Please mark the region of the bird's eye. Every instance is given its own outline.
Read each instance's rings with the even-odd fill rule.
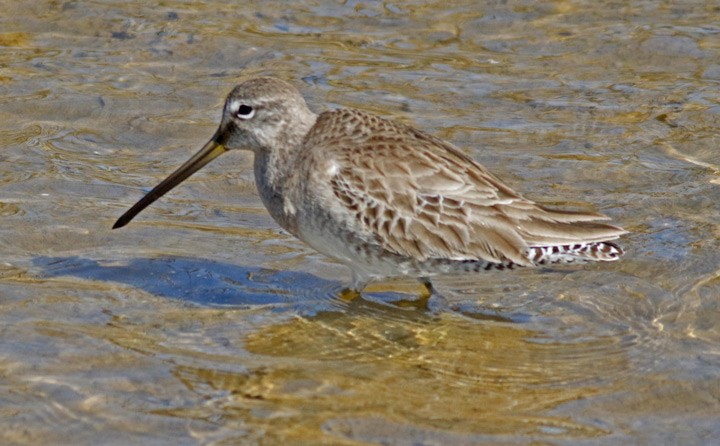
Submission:
[[[238,109],[237,113],[236,114],[237,118],[241,119],[242,120],[247,120],[251,119],[254,115],[255,111],[252,107],[248,105],[242,104]]]

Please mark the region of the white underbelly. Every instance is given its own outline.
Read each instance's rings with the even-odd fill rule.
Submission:
[[[371,238],[370,234],[352,234],[329,222],[300,222],[299,228],[299,235],[302,240],[317,251],[350,267],[357,276],[373,279],[411,274],[413,270],[412,261],[386,251],[374,243],[370,242]]]

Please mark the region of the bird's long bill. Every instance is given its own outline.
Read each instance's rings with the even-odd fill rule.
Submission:
[[[121,216],[113,226],[113,229],[120,228],[126,225],[138,214],[144,209],[187,178],[227,150],[224,144],[224,133],[221,128],[204,147],[174,172],[159,184]]]

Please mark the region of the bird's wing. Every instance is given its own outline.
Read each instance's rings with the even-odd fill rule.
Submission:
[[[484,168],[450,144],[413,128],[354,110],[338,110],[321,114],[314,128],[307,137],[305,145],[322,165],[320,182],[333,193],[328,195],[333,202],[329,207],[342,213],[365,232],[373,234],[375,242],[391,252],[417,259],[485,260],[495,262],[509,261],[528,266],[527,247],[614,239],[623,232],[619,228],[594,221],[606,218],[600,214],[552,211],[541,207],[517,194]]]

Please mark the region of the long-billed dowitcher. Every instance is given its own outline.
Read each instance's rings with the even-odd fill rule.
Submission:
[[[352,289],[359,292],[368,282],[396,276],[417,277],[431,290],[429,277],[442,273],[473,272],[566,263],[617,260],[624,251],[612,241],[626,232],[620,228],[600,221],[609,219],[602,214],[549,209],[526,199],[451,144],[412,127],[357,110],[343,109],[314,114],[294,86],[275,78],[263,77],[249,79],[236,86],[226,99],[219,129],[205,146],[118,219],[113,228],[123,227],[147,206],[228,149],[244,149],[254,152],[254,171],[258,192],[269,213],[282,227],[318,251],[349,266],[353,273]]]

